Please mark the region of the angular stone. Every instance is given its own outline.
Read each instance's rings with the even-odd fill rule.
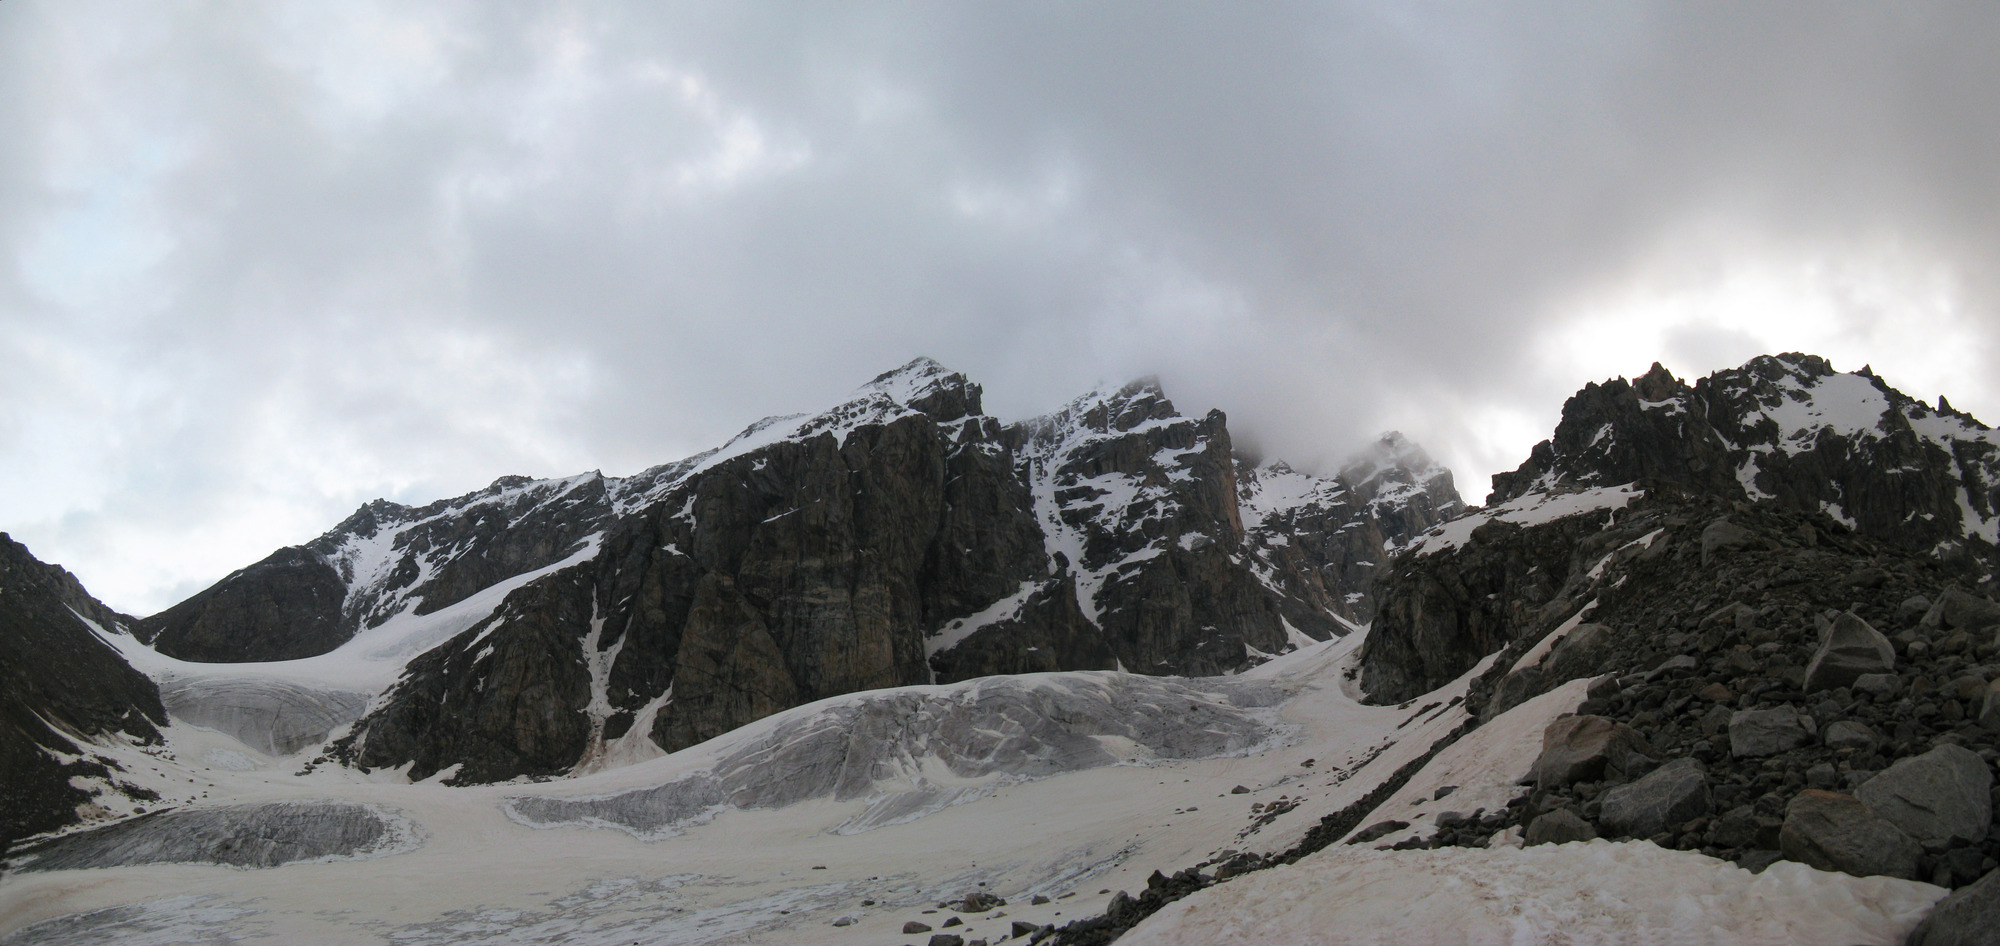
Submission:
[[[1919,842],[1945,841],[1954,837],[1977,842],[1985,839],[1992,822],[1991,790],[1994,778],[1986,762],[1973,752],[1959,745],[1943,744],[1917,757],[1901,759],[1860,787],[1855,795]]]
[[[912,920],[906,922],[901,930],[903,934],[918,934],[932,931],[932,927],[919,921]]]
[[[1558,787],[1578,781],[1597,781],[1609,774],[1623,775],[1623,761],[1632,752],[1651,754],[1651,748],[1636,730],[1605,717],[1588,715],[1565,717],[1554,721],[1545,729],[1542,752],[1531,769],[1530,777],[1542,788]]]
[[[1980,701],[1977,719],[1980,724],[1990,730],[2000,730],[2000,678],[1989,684]]]
[[[1922,595],[1914,595],[1907,598],[1899,605],[1895,617],[1895,623],[1901,627],[1907,627],[1920,620],[1929,611],[1933,603],[1929,598]]]
[[[1920,845],[1890,821],[1879,816],[1857,797],[1808,788],[1794,797],[1788,805],[1780,836],[1780,848],[1786,858],[1823,870],[1846,872],[1855,876],[1885,875],[1914,880],[1922,851]]]
[[[2000,625],[2000,603],[1953,588],[1942,592],[1922,620],[1922,626],[1933,629],[1954,629],[1975,630]]]
[[[1749,546],[1757,540],[1754,533],[1725,519],[1717,519],[1705,527],[1701,535],[1702,564],[1707,565],[1720,553],[1733,551]]]
[[[1854,691],[1868,694],[1879,700],[1893,698],[1903,690],[1903,680],[1895,673],[1870,673],[1858,676],[1851,686]]]
[[[1603,796],[1600,821],[1609,832],[1643,839],[1671,830],[1676,831],[1688,821],[1708,814],[1713,804],[1705,771],[1694,759],[1679,759],[1662,766],[1635,782],[1614,788]]]
[[[1830,749],[1854,749],[1860,751],[1871,751],[1881,744],[1881,738],[1874,730],[1863,723],[1853,720],[1839,720],[1828,725],[1822,732],[1822,742]]]
[[[1809,745],[1815,740],[1814,724],[1811,717],[1799,714],[1795,708],[1787,705],[1773,709],[1736,711],[1731,716],[1728,728],[1732,756],[1739,758],[1768,756]]]
[[[1525,845],[1556,844],[1591,840],[1599,837],[1596,831],[1588,822],[1567,809],[1558,809],[1538,816],[1528,826],[1525,833]]]
[[[1706,685],[1697,695],[1701,699],[1717,703],[1726,702],[1734,699],[1736,695],[1726,684],[1718,682]]]
[[[1895,651],[1891,642],[1851,611],[1838,615],[1808,666],[1804,686],[1806,693],[1852,685],[1863,674],[1891,672],[1895,666]]]
[[[1989,946],[1994,942],[1996,931],[2000,931],[2000,870],[1988,874],[1974,883],[1959,889],[1937,903],[1931,912],[1906,940],[1906,946]]]

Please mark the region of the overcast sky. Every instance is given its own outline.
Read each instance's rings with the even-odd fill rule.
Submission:
[[[426,503],[511,474],[628,473],[714,445],[759,416],[825,406],[880,371],[928,353],[983,383],[989,410],[1009,419],[1045,412],[1097,383],[1156,373],[1184,410],[1223,407],[1239,439],[1303,466],[1330,467],[1383,429],[1401,428],[1453,468],[1471,501],[1551,430],[1564,398],[1584,382],[1666,366],[1694,377],[1768,351],[1813,350],[1847,371],[1867,363],[1903,390],[1999,420],[2000,6],[1974,3],[1031,3],[213,3],[6,0],[0,11],[0,526],[118,608],[148,614],[281,546],[308,540],[372,497]]]

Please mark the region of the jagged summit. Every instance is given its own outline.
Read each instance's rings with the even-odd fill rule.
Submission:
[[[930,416],[942,422],[983,413],[980,386],[931,358],[921,356],[904,365],[876,377],[857,391],[859,395],[880,394],[896,404]]]
[[[1567,402],[1553,437],[1537,445],[1518,470],[1494,476],[1491,506],[1537,491],[1655,481],[1740,500],[1770,500],[1795,508],[1826,513],[1864,533],[1908,547],[1952,555],[1975,546],[1988,550],[2000,535],[2000,434],[1944,403],[1935,408],[1900,393],[1868,369],[1843,374],[1818,355],[1789,353],[1755,358],[1687,385],[1658,365],[1638,379],[1588,384]]]

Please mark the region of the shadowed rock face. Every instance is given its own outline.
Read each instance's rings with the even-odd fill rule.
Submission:
[[[335,754],[365,767],[405,765],[419,778],[456,765],[461,782],[559,773],[622,744],[625,752],[686,747],[792,705],[857,690],[1011,673],[1122,667],[1146,673],[1213,674],[1240,669],[1307,639],[1327,639],[1373,613],[1369,590],[1393,546],[1461,507],[1448,475],[1408,442],[1391,435],[1333,479],[1236,457],[1223,414],[1183,417],[1152,381],[1091,393],[1052,415],[1008,426],[983,413],[980,387],[924,358],[866,384],[848,402],[816,415],[766,419],[717,450],[618,480],[594,474],[544,482],[507,477],[476,493],[418,508],[375,501],[311,544],[282,551],[140,625],[140,633],[168,655],[219,662],[286,659],[322,653],[387,620],[433,612],[500,582],[571,559],[569,567],[514,589],[491,617],[417,659]]]
[[[605,478],[594,474],[565,480],[531,481],[524,477],[504,477],[481,491],[416,509],[378,499],[308,545],[283,549],[162,612],[134,623],[134,634],[169,656],[201,662],[255,662],[296,659],[325,653],[399,613],[428,614],[458,602],[499,581],[556,563],[575,552],[611,515],[611,500]]]
[[[75,578],[61,568],[36,561],[25,548],[0,532],[0,850],[21,837],[62,828],[78,821],[76,809],[92,800],[89,792],[72,784],[72,779],[111,780],[104,766],[87,758],[65,763],[49,753],[81,755],[77,739],[118,736],[152,744],[160,739],[157,727],[166,719],[156,686],[92,633],[79,614],[108,629],[125,620],[86,594]]]
[[[1458,503],[1445,474],[1409,469],[1420,452],[1398,439],[1358,471],[1361,487],[1262,469],[1246,485],[1221,413],[1184,418],[1150,382],[1086,396],[1055,415],[1009,427],[982,413],[978,386],[925,360],[878,378],[847,403],[817,416],[765,420],[719,451],[612,484],[619,516],[606,522],[596,557],[513,592],[494,618],[420,658],[335,752],[358,766],[411,766],[415,779],[458,764],[458,782],[558,773],[633,737],[669,751],[697,743],[791,706],[853,691],[1009,673],[1122,667],[1154,673],[1225,673],[1293,646],[1286,622],[1310,637],[1331,637],[1347,603],[1332,565],[1340,555],[1291,538],[1294,531],[1360,522],[1378,560],[1384,528],[1412,528]]]
[[[137,622],[133,631],[162,653],[185,660],[211,662],[248,662],[304,658],[330,651],[352,636],[354,629],[340,613],[347,589],[333,565],[312,550],[294,547],[281,550],[166,611]]]
[[[59,838],[25,851],[21,871],[73,870],[174,863],[266,868],[298,861],[376,856],[405,850],[415,844],[414,829],[404,820],[367,805],[348,803],[274,803],[166,811]]]

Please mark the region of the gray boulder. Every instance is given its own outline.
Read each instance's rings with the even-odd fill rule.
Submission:
[[[1861,785],[1855,794],[1869,807],[1921,842],[1944,841],[1955,837],[1977,842],[1985,838],[1992,821],[1991,791],[1993,780],[1989,766],[1975,753],[1959,745],[1944,744],[1918,756],[1899,760],[1886,770]]]
[[[1677,828],[1691,820],[1708,814],[1712,806],[1711,794],[1705,772],[1698,761],[1691,759],[1680,759],[1662,766],[1635,782],[1614,788],[1603,797],[1599,822],[1610,832],[1631,837],[1646,838]]]
[[[1977,718],[1980,724],[1987,729],[2000,730],[2000,678],[1989,684],[1981,700]]]
[[[1769,756],[1808,745],[1815,741],[1815,724],[1810,716],[1801,715],[1794,707],[1787,705],[1765,710],[1740,710],[1732,713],[1728,727],[1731,755],[1737,758]]]
[[[1899,606],[1895,615],[1895,623],[1900,627],[1907,627],[1921,620],[1922,616],[1926,614],[1934,603],[1927,597],[1920,595],[1914,595],[1905,599]]]
[[[1957,629],[1974,630],[2000,625],[2000,605],[1989,599],[1971,594],[1958,589],[1949,589],[1940,594],[1922,620],[1922,626],[1931,629]]]
[[[1922,851],[1919,843],[1854,796],[1809,788],[1796,795],[1788,805],[1780,836],[1780,849],[1785,858],[1824,870],[1844,872],[1856,876],[1886,875],[1914,880]]]
[[[1545,729],[1542,752],[1531,769],[1530,778],[1541,788],[1559,787],[1578,781],[1597,781],[1608,775],[1622,775],[1625,760],[1632,753],[1651,755],[1651,748],[1635,729],[1605,717],[1585,715],[1564,717],[1553,722]]]
[[[1838,720],[1826,726],[1822,732],[1822,741],[1825,746],[1834,749],[1853,749],[1861,751],[1872,751],[1880,745],[1882,739],[1874,730],[1864,723],[1854,720]]]
[[[1804,686],[1806,693],[1852,685],[1863,674],[1890,672],[1895,666],[1895,652],[1892,643],[1850,610],[1837,617],[1808,666]]]
[[[1902,691],[1903,683],[1899,675],[1892,673],[1869,673],[1860,675],[1851,686],[1854,691],[1868,694],[1879,700],[1883,700],[1893,698]]]
[[[1747,529],[1730,522],[1726,519],[1717,519],[1705,527],[1701,535],[1702,562],[1705,566],[1720,553],[1734,551],[1748,546],[1756,542],[1756,535]]]
[[[1912,933],[1906,946],[1986,946],[1994,941],[1996,931],[2000,931],[2000,871],[1994,871],[1972,884],[1961,888],[1938,902],[1927,917]]]
[[[1586,821],[1567,809],[1558,809],[1541,815],[1530,822],[1525,832],[1525,845],[1556,844],[1591,840],[1598,837],[1596,830]]]

